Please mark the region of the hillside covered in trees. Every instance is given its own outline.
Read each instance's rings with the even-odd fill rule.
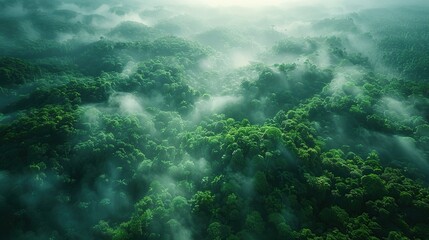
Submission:
[[[366,1],[345,4],[341,1],[304,1],[285,0],[249,1],[165,1],[0,0],[0,239],[67,239],[233,240],[279,239],[308,240],[388,240],[429,239],[429,5],[423,1]]]

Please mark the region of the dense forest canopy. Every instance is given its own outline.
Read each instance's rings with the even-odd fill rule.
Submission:
[[[180,240],[199,239],[245,239],[386,240],[429,239],[429,5],[424,1],[327,1],[269,0],[265,1],[187,0],[180,1],[58,0],[0,0],[0,217],[0,239],[110,239],[121,240],[144,239]]]

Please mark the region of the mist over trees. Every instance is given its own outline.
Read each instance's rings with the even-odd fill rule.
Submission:
[[[347,4],[339,0],[319,1],[276,0],[258,1],[195,1],[155,1],[11,0],[0,2],[0,217],[0,239],[166,239],[177,240],[200,239],[294,239],[298,240],[429,239],[429,5],[424,1],[362,1]]]

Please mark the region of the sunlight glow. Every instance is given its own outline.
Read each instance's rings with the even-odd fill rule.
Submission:
[[[211,4],[215,4],[219,6],[247,6],[252,7],[265,6],[269,6],[276,5],[281,3],[281,0],[256,0],[252,1],[246,0],[217,0],[215,1],[209,1]]]
[[[252,1],[246,0],[201,0],[197,1],[192,1],[199,4],[206,5],[213,7],[235,7],[233,6],[242,7],[258,7],[271,6],[278,5],[286,1],[278,0],[250,0]],[[291,0],[294,1],[296,0]]]
[[[290,8],[306,6],[313,6],[317,5],[327,7],[332,7],[344,5],[345,1],[343,0],[182,0],[178,2],[183,4],[194,5],[206,6],[213,7],[232,7],[255,8],[265,7],[280,6]],[[369,0],[360,0],[365,2]]]

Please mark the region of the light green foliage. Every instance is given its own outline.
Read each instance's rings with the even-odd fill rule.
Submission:
[[[203,191],[198,191],[193,197],[191,200],[192,204],[192,211],[198,213],[202,212],[203,213],[208,213],[213,208],[215,197],[210,191],[206,191],[202,192]]]

